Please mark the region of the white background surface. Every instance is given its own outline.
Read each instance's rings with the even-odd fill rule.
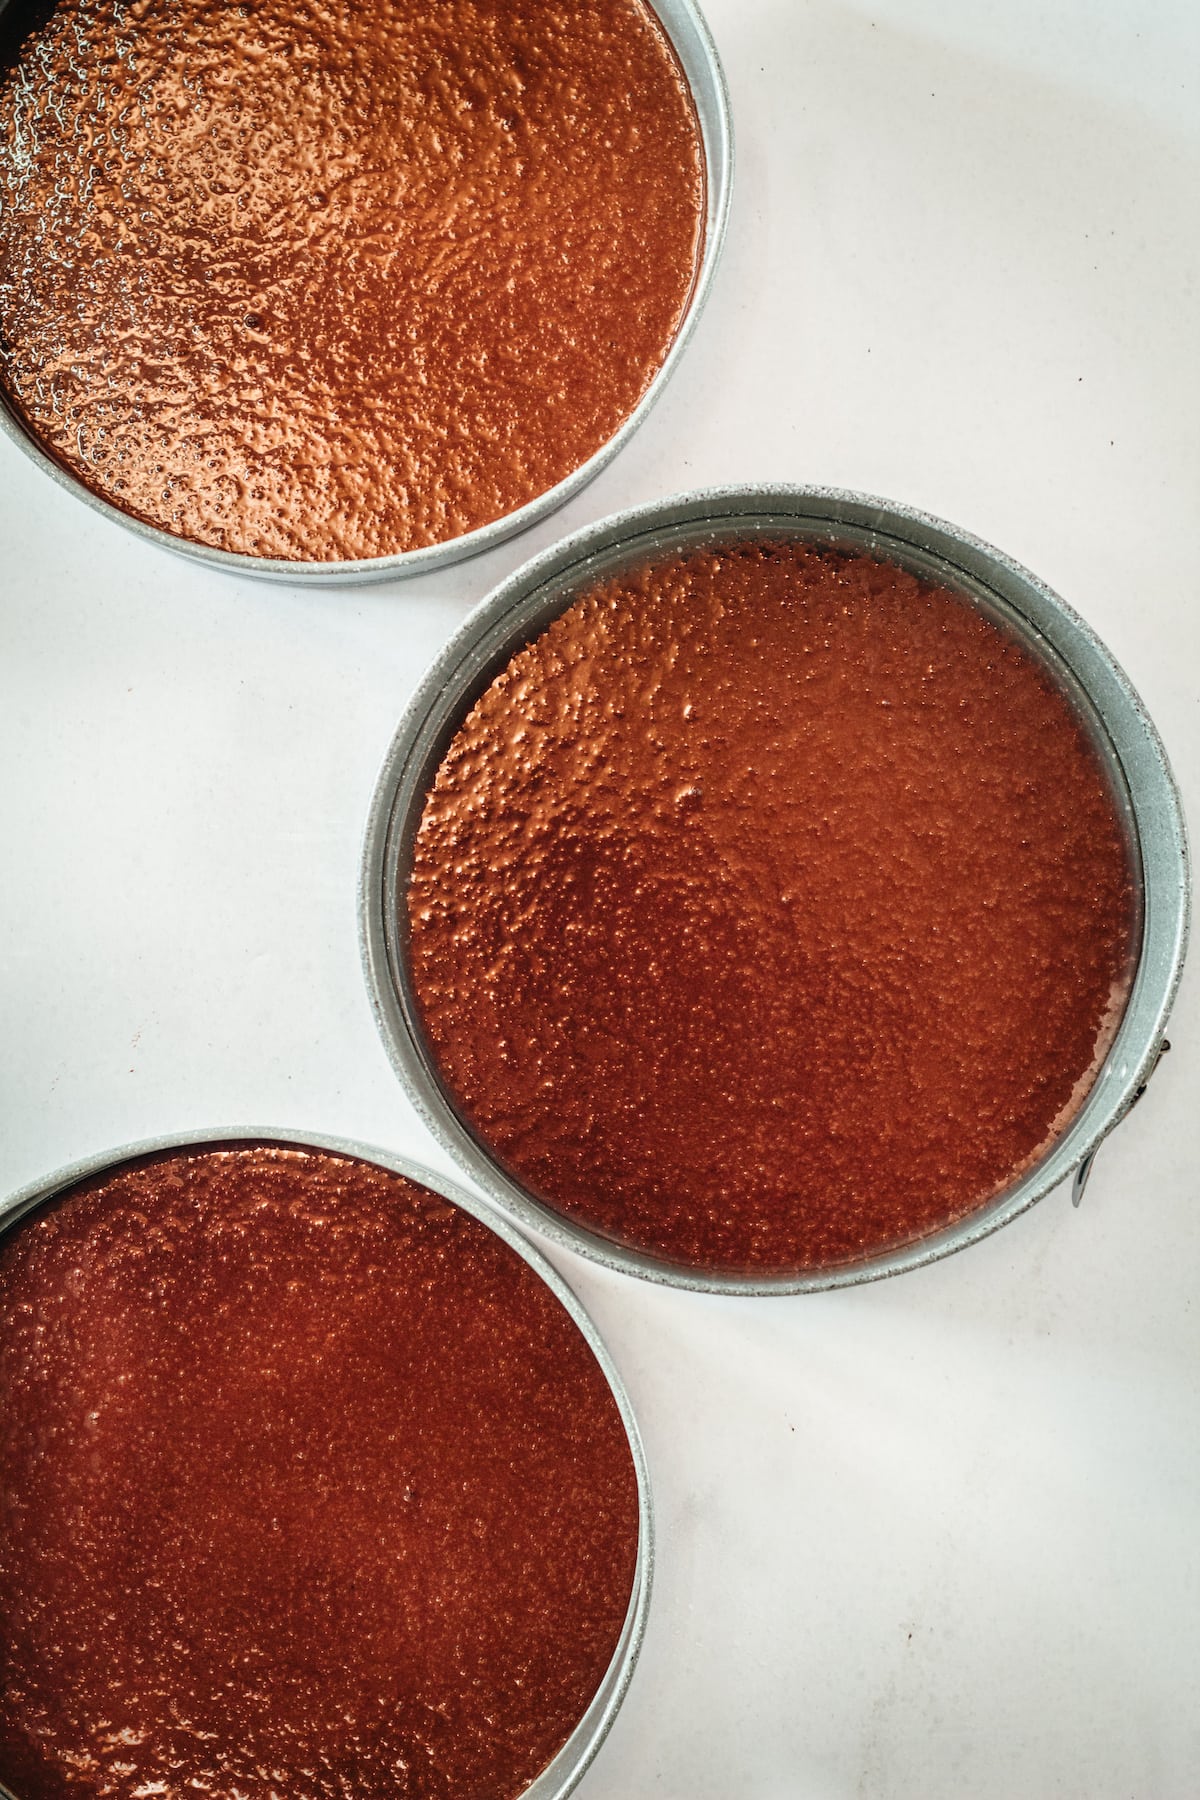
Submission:
[[[143,545],[65,495],[0,439],[0,736],[3,1193],[83,1155],[163,1132],[271,1125],[340,1134],[443,1163],[408,1109],[375,1034],[358,961],[354,904],[361,834],[375,775],[410,690],[451,629],[502,575],[571,527],[680,487],[762,479],[851,485],[930,509],[993,541],[1037,571],[1096,626],[1145,696],[1189,800],[1200,793],[1200,627],[1195,536],[1200,450],[1197,326],[1200,15],[1192,5],[1106,0],[708,1],[734,96],[739,151],[731,232],[711,303],[669,392],[625,453],[571,506],[501,552],[416,583],[316,594],[225,578]],[[1200,1791],[1200,1350],[1196,980],[1185,980],[1167,1058],[1141,1105],[1103,1151],[1079,1213],[1061,1191],[983,1245],[924,1272],[838,1295],[738,1302],[657,1290],[554,1256],[593,1313],[625,1376],[644,1429],[658,1506],[660,1565],[650,1627],[632,1691],[580,1800],[1037,1800],[1188,1800]]]

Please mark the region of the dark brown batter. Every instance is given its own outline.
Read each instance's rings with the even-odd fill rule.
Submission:
[[[153,6],[145,0],[13,0],[0,25],[0,369],[12,404],[46,449],[108,501],[167,531],[223,549],[287,559],[366,558],[434,544],[508,514],[563,479],[602,446],[633,409],[668,352],[692,288],[703,234],[704,179],[698,127],[688,90],[656,17],[641,0],[180,0]]]
[[[533,1271],[485,1227],[429,1192],[371,1166],[326,1154],[260,1146],[172,1153],[75,1188],[0,1245],[0,1778],[22,1800],[209,1795],[225,1800],[505,1800],[522,1792],[576,1725],[611,1660],[630,1599],[638,1537],[636,1480],[622,1422],[604,1377],[573,1321]]]
[[[794,1271],[843,1263],[924,1236],[985,1202],[1039,1158],[1088,1085],[1116,1030],[1136,944],[1136,894],[1127,842],[1098,757],[1062,693],[1014,638],[958,597],[872,559],[788,545],[745,544],[680,558],[607,583],[577,602],[507,666],[463,723],[439,770],[420,825],[407,901],[413,982],[432,1049],[463,1114],[509,1170],[554,1207],[609,1237],[680,1263],[733,1271]]]

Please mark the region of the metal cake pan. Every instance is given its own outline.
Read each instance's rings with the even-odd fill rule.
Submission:
[[[404,1087],[429,1127],[492,1202],[522,1224],[607,1266],[674,1286],[744,1294],[794,1292],[848,1285],[922,1266],[982,1238],[1011,1220],[1077,1170],[1077,1196],[1098,1145],[1136,1100],[1161,1054],[1165,1026],[1183,965],[1190,908],[1190,879],[1183,809],[1163,745],[1130,681],[1089,626],[1034,575],[999,551],[945,521],[871,496],[814,487],[760,486],[673,497],[602,521],[543,553],[509,578],[469,617],[420,686],[396,734],[377,784],[366,834],[360,894],[361,941],[369,990],[384,1044]],[[1118,1034],[1084,1102],[1041,1161],[999,1196],[936,1234],[851,1264],[794,1274],[744,1276],[678,1266],[615,1243],[552,1210],[506,1173],[465,1123],[449,1097],[423,1035],[409,979],[401,895],[427,790],[458,723],[516,650],[531,640],[583,589],[652,553],[756,536],[798,538],[878,555],[965,595],[983,611],[1006,622],[1067,692],[1109,770],[1141,877],[1141,946],[1136,972]]]
[[[0,1201],[0,1239],[21,1226],[22,1221],[46,1202],[83,1181],[150,1155],[177,1150],[246,1144],[269,1144],[311,1149],[368,1162],[429,1189],[484,1224],[529,1265],[562,1306],[582,1336],[600,1368],[619,1411],[635,1471],[638,1493],[638,1551],[630,1600],[618,1645],[600,1686],[566,1743],[522,1795],[520,1800],[563,1800],[575,1789],[603,1743],[629,1687],[642,1644],[649,1607],[654,1561],[654,1528],[649,1476],[639,1430],[624,1384],[593,1322],[563,1278],[508,1220],[440,1174],[427,1170],[408,1158],[356,1142],[307,1132],[240,1128],[236,1130],[204,1130],[146,1140],[84,1159]],[[0,1782],[0,1800],[23,1799]]]
[[[0,429],[61,487],[137,537],[212,568],[272,581],[319,587],[367,583],[428,573],[490,550],[538,522],[582,490],[626,444],[652,409],[677,366],[711,289],[726,230],[733,176],[733,140],[729,93],[715,43],[695,0],[653,0],[653,10],[669,39],[689,85],[700,129],[705,166],[706,207],[704,248],[688,306],[665,360],[636,407],[604,445],[563,480],[515,511],[467,533],[431,546],[375,558],[333,561],[308,561],[268,558],[224,550],[180,537],[131,516],[95,493],[44,450],[0,392]],[[0,0],[1,16],[10,0]]]

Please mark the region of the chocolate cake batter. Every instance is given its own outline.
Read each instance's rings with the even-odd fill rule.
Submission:
[[[0,1778],[22,1800],[209,1795],[225,1800],[512,1800],[562,1745],[596,1691],[618,1642],[631,1592],[638,1541],[637,1484],[623,1425],[605,1378],[572,1320],[530,1267],[481,1224],[430,1192],[364,1163],[315,1152],[260,1146],[174,1152],[85,1183],[49,1205],[0,1245]]]
[[[431,1049],[462,1115],[508,1170],[544,1201],[598,1232],[676,1263],[727,1271],[790,1272],[845,1264],[935,1231],[998,1194],[1043,1154],[1088,1087],[1118,1025],[1136,951],[1137,905],[1130,853],[1106,774],[1064,694],[1013,637],[961,598],[869,557],[761,541],[678,557],[608,582],[574,603],[492,683],[456,734],[425,803],[407,895],[412,980]]]
[[[0,19],[0,373],[12,406],[45,448],[98,494],[141,519],[199,543],[266,557],[321,560],[373,557],[441,542],[514,511],[571,473],[614,435],[662,364],[689,298],[703,241],[704,180],[699,130],[689,92],[658,20],[642,0],[255,0],[56,0],[14,0]]]

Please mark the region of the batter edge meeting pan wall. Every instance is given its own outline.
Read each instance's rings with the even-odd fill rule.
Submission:
[[[58,485],[139,538],[212,568],[274,581],[315,586],[356,584],[424,574],[485,552],[532,526],[574,496],[608,464],[643,422],[676,369],[712,285],[726,230],[733,174],[733,144],[729,94],[716,47],[702,15],[692,0],[657,0],[651,9],[664,31],[685,78],[695,110],[703,162],[704,194],[702,216],[704,239],[687,303],[664,358],[640,399],[605,443],[562,479],[515,510],[459,535],[418,548],[348,560],[295,560],[222,549],[164,530],[124,511],[88,487],[72,470],[48,452],[0,391],[0,429]],[[0,29],[15,13],[20,0],[0,0]]]
[[[42,1206],[96,1177],[119,1174],[125,1168],[162,1155],[247,1150],[311,1152],[320,1157],[347,1158],[409,1181],[471,1217],[525,1263],[567,1316],[592,1357],[617,1411],[636,1485],[637,1533],[636,1558],[628,1606],[615,1650],[599,1686],[565,1743],[522,1793],[521,1800],[561,1800],[574,1790],[602,1744],[628,1689],[640,1650],[648,1613],[654,1561],[654,1530],[648,1472],[638,1428],[622,1380],[592,1321],[564,1280],[512,1224],[443,1176],[424,1169],[409,1158],[355,1142],[308,1132],[240,1127],[233,1130],[204,1130],[155,1138],[86,1158],[0,1201],[0,1240],[9,1241]],[[23,1800],[23,1796],[0,1785],[3,1800]]]
[[[753,486],[679,496],[618,514],[547,550],[508,579],[469,617],[421,684],[396,735],[379,778],[366,833],[360,903],[362,949],[369,990],[385,1046],[405,1089],[428,1126],[491,1200],[521,1223],[614,1269],[690,1288],[762,1295],[851,1284],[917,1267],[976,1241],[1016,1216],[1083,1165],[1136,1099],[1156,1064],[1182,965],[1189,917],[1190,885],[1185,827],[1178,792],[1158,734],[1127,678],[1089,626],[1037,578],[997,550],[942,520],[873,497],[814,487]],[[1095,748],[1126,800],[1134,854],[1141,873],[1141,946],[1122,1022],[1092,1088],[1047,1154],[1011,1188],[942,1231],[861,1261],[797,1274],[745,1275],[683,1267],[620,1245],[556,1212],[509,1176],[463,1121],[439,1076],[421,1027],[405,957],[406,926],[398,906],[426,793],[447,746],[469,709],[507,663],[579,594],[608,575],[664,551],[772,535],[857,550],[895,563],[963,595],[983,612],[1005,620],[1041,661],[1053,663],[1064,686],[1073,692]]]

